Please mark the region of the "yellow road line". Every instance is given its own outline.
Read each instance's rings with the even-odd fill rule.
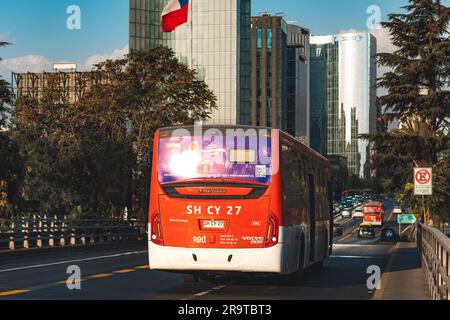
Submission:
[[[27,293],[31,291],[32,290],[11,290],[13,291],[0,292],[0,296],[7,296],[16,295],[24,293]]]
[[[349,239],[350,238],[356,233],[359,228],[360,227],[355,227],[354,229],[345,236],[338,240],[338,242],[341,242]]]
[[[386,222],[389,223],[392,219],[394,214],[394,210],[393,208]]]
[[[144,270],[151,268],[148,266],[150,265],[143,265],[145,266],[141,266],[135,267],[135,269]]]
[[[134,269],[125,269],[116,271],[112,272],[115,274],[124,274],[133,272],[137,271]]]
[[[110,277],[115,275],[111,274],[96,274],[98,275],[93,275],[88,277],[88,279],[94,279],[105,278]]]
[[[86,281],[86,279],[81,279],[77,280],[71,280],[69,281],[69,280],[59,281],[55,283],[57,284],[66,285],[68,281],[71,284],[75,284],[80,283]]]

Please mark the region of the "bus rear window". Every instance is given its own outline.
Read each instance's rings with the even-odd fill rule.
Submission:
[[[365,212],[369,214],[379,214],[381,212],[381,208],[379,207],[365,207]]]
[[[159,142],[158,175],[159,183],[164,184],[193,179],[233,179],[266,184],[270,184],[272,163],[271,154],[272,142],[270,137],[245,137],[244,139],[226,135],[194,136],[176,136],[162,135]]]

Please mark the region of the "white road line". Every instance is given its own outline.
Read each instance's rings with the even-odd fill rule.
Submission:
[[[131,252],[112,255],[95,257],[88,258],[82,259],[71,260],[58,262],[45,264],[35,265],[15,268],[0,270],[0,273],[4,273],[8,272],[24,270],[40,268],[51,266],[61,265],[74,263],[78,262],[82,262],[107,259],[119,257],[126,256],[148,253],[148,251],[138,251],[136,252]]]
[[[194,295],[194,297],[201,297],[209,294],[211,292],[209,291],[205,292],[204,292]]]
[[[336,258],[353,259],[371,259],[378,258],[375,256],[355,256],[339,255],[333,255],[329,257],[332,258]]]

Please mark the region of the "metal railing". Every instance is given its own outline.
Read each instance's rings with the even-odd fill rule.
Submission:
[[[423,267],[425,272],[431,295],[434,300],[450,300],[450,239],[440,231],[437,229],[428,227],[422,224],[418,224],[417,229],[417,238],[418,248],[421,256]]]
[[[125,221],[116,219],[78,220],[69,219],[65,217],[46,217],[48,216],[36,217],[26,219],[0,220],[0,251],[8,250],[36,248],[75,245],[81,245],[108,242],[119,241],[141,240],[146,238],[147,229],[146,224],[141,221]]]

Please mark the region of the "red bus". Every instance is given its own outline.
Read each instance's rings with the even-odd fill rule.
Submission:
[[[370,224],[374,226],[382,226],[383,224],[383,214],[384,216],[383,204],[380,202],[369,202],[364,205],[363,210],[363,223]]]
[[[157,131],[154,142],[149,214],[149,265],[152,270],[172,271],[197,277],[222,275],[230,272],[292,275],[298,279],[306,268],[323,262],[332,251],[332,202],[329,164],[328,160],[292,137],[278,130],[249,127],[203,127],[164,128]]]

